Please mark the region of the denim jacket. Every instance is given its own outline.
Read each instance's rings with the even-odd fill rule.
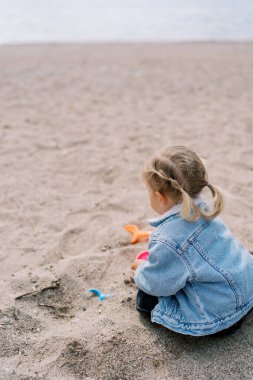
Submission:
[[[219,216],[208,222],[203,216],[193,223],[183,219],[180,214],[182,203],[173,207],[160,217],[149,222],[155,228],[150,237],[148,249],[150,254],[148,260],[139,266],[135,273],[136,286],[149,295],[158,296],[159,302],[151,312],[151,320],[179,333],[197,336],[212,334],[227,328],[241,319],[253,306],[253,257],[233,236]],[[208,204],[199,197],[195,202],[198,207],[208,208]]]

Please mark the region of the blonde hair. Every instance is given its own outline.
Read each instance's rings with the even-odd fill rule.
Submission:
[[[208,220],[211,220],[220,214],[224,207],[224,200],[223,196],[218,188],[208,182],[208,177],[206,169],[201,159],[196,152],[192,149],[182,145],[171,146],[163,150],[157,155],[151,158],[147,163],[143,173],[143,177],[150,188],[154,191],[158,191],[164,195],[168,195],[177,202],[182,200],[183,206],[181,213],[182,218],[189,221],[195,221],[201,216]],[[213,210],[209,212],[197,207],[194,200],[206,186],[210,189],[213,197]]]

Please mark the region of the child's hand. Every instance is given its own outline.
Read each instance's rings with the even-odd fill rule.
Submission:
[[[132,270],[136,270],[139,265],[143,264],[146,260],[136,259],[135,260],[132,265],[131,268]]]

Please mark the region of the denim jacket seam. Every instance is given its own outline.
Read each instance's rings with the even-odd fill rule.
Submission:
[[[193,326],[201,325],[201,326],[217,324],[218,322],[223,321],[230,317],[232,317],[234,313],[232,313],[226,314],[223,318],[212,320],[214,321],[202,322],[186,322],[181,320],[177,318],[172,316],[174,308],[173,306],[173,310],[169,313],[164,312],[166,311],[159,311],[159,313],[161,316],[165,316],[171,318],[177,322],[184,325]],[[246,306],[253,301],[253,297],[251,297],[245,304],[239,307],[236,311],[237,312],[241,311]]]
[[[208,226],[208,221],[205,220],[193,233],[190,238],[187,239],[187,240],[182,247],[181,246],[182,251],[186,251],[191,243],[196,241],[201,234]]]
[[[182,257],[184,263],[187,268],[190,275],[190,280],[193,281],[195,280],[196,276],[194,269],[190,261],[187,256],[187,248],[189,247],[189,243],[196,240],[199,236],[206,228],[208,225],[208,221],[205,220],[201,225],[197,227],[197,228],[189,239],[185,242],[183,246],[178,246],[171,240],[167,238],[160,235],[162,226],[164,225],[168,218],[167,217],[160,225],[156,227],[156,231],[152,235],[152,240],[164,242],[164,244],[166,244],[175,251],[178,256]]]
[[[172,240],[163,235],[159,235],[155,236],[152,236],[152,237],[151,241],[155,241],[163,243],[167,245],[171,248],[172,248],[177,254],[179,249],[180,251],[180,246],[178,245]]]
[[[190,242],[194,242],[199,236],[206,228],[210,222],[206,221],[206,220],[199,226],[196,229],[192,234],[185,242],[182,246],[177,245],[173,243],[173,241],[168,239],[165,237],[161,237],[160,232],[161,234],[161,229],[162,227],[168,219],[167,217],[160,225],[158,225],[155,229],[155,230],[152,234],[152,238],[156,239],[157,240],[160,238],[162,238],[170,242],[171,245],[175,247],[174,248],[176,251],[178,249],[182,253],[187,250],[188,247]],[[174,216],[173,214],[171,217]]]
[[[159,224],[159,225],[155,227],[155,231],[152,233],[152,237],[157,238],[159,237],[159,233],[161,232],[161,228],[167,220],[166,218],[164,221]]]
[[[189,274],[191,282],[196,277],[195,274],[194,270],[190,262],[184,254],[183,252],[180,252],[180,248],[175,245],[172,241],[164,237],[164,238],[160,236],[160,237],[155,238],[154,235],[151,241],[156,241],[162,243],[166,245],[173,251],[174,255],[176,255],[184,265],[186,268]]]
[[[177,214],[173,214],[169,216],[159,223],[155,228],[154,232],[151,234],[155,237],[159,237],[159,235],[161,232],[162,227],[169,221],[171,222],[178,214],[181,214],[179,213],[175,213]]]
[[[235,297],[236,307],[237,311],[240,308],[242,301],[241,302],[241,297],[239,293],[239,288],[238,290],[233,280],[229,274],[220,268],[214,263],[212,261],[198,242],[192,241],[190,242],[189,242],[197,251],[206,262],[210,265],[225,278],[230,288],[233,292]]]

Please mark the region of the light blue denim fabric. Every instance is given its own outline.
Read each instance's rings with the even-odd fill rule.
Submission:
[[[136,286],[148,294],[159,297],[159,302],[151,312],[151,320],[179,333],[197,336],[201,336],[215,333],[231,326],[243,317],[253,306],[253,256],[236,240],[220,218],[216,217],[211,222],[201,218],[195,222],[185,221],[180,215],[182,204],[175,206],[159,218],[151,220],[150,224],[155,227],[151,235],[148,248],[150,254],[148,259],[145,263],[138,267],[135,273]],[[195,203],[200,207],[208,208],[208,204],[202,199],[198,198]]]

